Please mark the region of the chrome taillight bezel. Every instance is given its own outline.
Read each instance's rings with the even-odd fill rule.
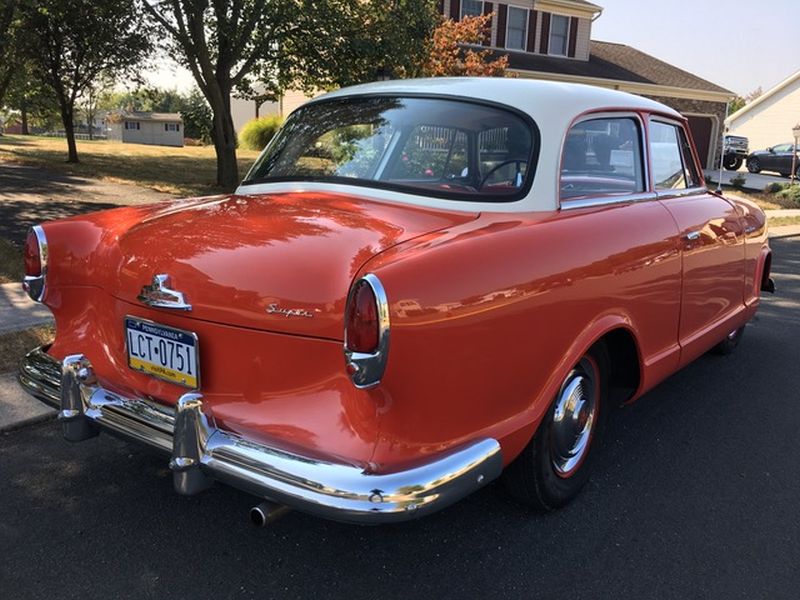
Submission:
[[[374,274],[368,273],[356,280],[351,287],[348,296],[344,314],[347,315],[355,291],[360,283],[363,282],[369,285],[375,297],[378,320],[378,343],[374,352],[368,353],[356,352],[348,348],[347,319],[345,319],[344,344],[345,363],[352,382],[359,389],[371,388],[379,384],[385,372],[390,342],[390,323],[388,299],[383,285],[378,277]]]
[[[42,302],[46,292],[46,282],[48,266],[48,243],[44,232],[41,226],[35,225],[31,229],[36,238],[38,246],[41,267],[40,274],[35,276],[29,275],[25,275],[23,279],[23,288],[31,299],[37,302]]]

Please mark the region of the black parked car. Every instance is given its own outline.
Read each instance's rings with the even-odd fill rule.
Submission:
[[[777,172],[786,177],[791,174],[793,166],[793,144],[789,143],[781,144],[759,151],[752,152],[747,158],[746,165],[748,170],[752,173],[758,173],[762,171],[772,171]],[[796,174],[800,178],[800,159],[795,162]]]

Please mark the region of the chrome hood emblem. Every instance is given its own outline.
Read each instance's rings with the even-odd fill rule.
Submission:
[[[192,308],[190,304],[186,303],[183,293],[168,288],[167,283],[169,276],[165,274],[158,274],[153,277],[152,284],[143,287],[138,298],[139,301],[149,306],[159,308],[164,308],[189,311]]]

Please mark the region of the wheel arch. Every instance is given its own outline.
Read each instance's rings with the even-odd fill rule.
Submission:
[[[564,380],[574,366],[596,344],[605,344],[608,352],[610,369],[608,384],[610,403],[624,403],[637,397],[641,390],[643,378],[643,360],[635,325],[626,314],[605,314],[592,321],[573,342],[559,363],[559,367],[551,376],[544,387],[532,401],[527,439],[522,447],[530,441]]]

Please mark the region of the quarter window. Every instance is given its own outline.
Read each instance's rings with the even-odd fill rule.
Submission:
[[[524,50],[525,46],[527,29],[528,11],[525,9],[509,6],[507,17],[506,49]]]
[[[549,47],[549,54],[563,56],[567,56],[567,48],[570,18],[562,15],[551,15]]]
[[[690,149],[688,139],[685,134],[677,125],[654,121],[650,124],[650,146],[654,185],[656,190],[684,189],[697,186],[701,183]]]
[[[629,117],[591,119],[577,123],[570,130],[566,139],[560,177],[560,196],[562,200],[580,197],[604,195],[626,195],[645,191],[640,127],[638,120]]]
[[[461,8],[461,17],[462,19],[467,16],[478,16],[482,14],[483,8],[483,2],[480,0],[463,0]]]

